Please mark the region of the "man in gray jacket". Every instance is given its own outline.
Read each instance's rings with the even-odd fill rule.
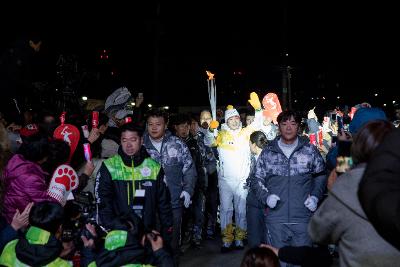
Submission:
[[[173,233],[171,246],[174,251],[175,264],[179,263],[178,262],[180,237],[181,235],[182,211],[182,205],[188,208],[191,202],[197,178],[197,174],[195,166],[189,150],[186,144],[179,138],[171,134],[167,129],[167,118],[166,114],[158,110],[151,110],[148,115],[147,120],[147,132],[144,136],[144,146],[152,158],[161,164],[165,174],[165,181],[170,191],[173,217]]]
[[[265,205],[266,209],[266,219],[267,237],[268,243],[275,247],[292,246],[302,246],[311,245],[312,242],[307,232],[307,226],[311,216],[317,207],[318,201],[322,198],[326,183],[325,165],[322,157],[316,147],[308,143],[297,135],[301,119],[294,111],[283,111],[277,118],[281,135],[270,143],[262,152],[257,162],[255,172],[251,182],[251,188],[259,201]],[[283,262],[281,266],[285,266]]]

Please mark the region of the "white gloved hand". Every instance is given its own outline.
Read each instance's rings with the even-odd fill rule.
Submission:
[[[318,199],[317,197],[313,196],[308,196],[308,197],[304,203],[305,206],[312,212],[313,212],[317,209]]]
[[[269,196],[268,196],[267,200],[267,204],[270,208],[274,208],[275,207],[277,203],[280,199],[277,195],[273,194]]]
[[[184,204],[185,208],[188,208],[191,202],[190,198],[190,194],[188,192],[184,191],[183,190],[180,196],[180,198],[184,198]]]

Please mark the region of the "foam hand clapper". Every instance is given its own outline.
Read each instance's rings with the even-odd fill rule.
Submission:
[[[71,191],[77,188],[79,184],[79,179],[77,174],[73,168],[69,165],[63,164],[58,167],[55,171],[52,177],[48,190],[48,195],[53,198],[57,200],[60,204],[64,206]]]
[[[258,93],[252,92],[250,95],[250,99],[248,101],[252,106],[255,110],[260,110],[261,108],[261,103],[257,94]]]
[[[263,107],[264,107],[263,116],[270,120],[273,120],[276,125],[277,123],[277,119],[278,115],[282,112],[282,110],[278,96],[274,93],[269,93],[264,96],[264,97],[262,101]]]

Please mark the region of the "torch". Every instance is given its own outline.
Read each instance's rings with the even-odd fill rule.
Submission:
[[[216,86],[214,76],[214,74],[209,71],[206,71],[206,73],[208,77],[207,81],[208,89],[208,93],[211,110],[212,117],[215,122],[217,120],[216,113]],[[215,128],[214,133],[215,136],[217,133]]]

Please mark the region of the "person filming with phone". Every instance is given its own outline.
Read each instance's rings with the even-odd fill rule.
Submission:
[[[363,126],[367,123],[371,121],[378,120],[388,120],[385,114],[380,108],[366,108],[368,107],[358,109],[349,125],[349,131],[345,131],[342,126],[342,129],[338,129],[337,138],[337,145],[328,153],[327,158],[327,168],[331,171],[329,176],[327,185],[328,189],[330,189],[338,176],[342,174],[351,169],[353,165],[353,161],[351,155],[351,147],[353,142],[353,138]]]

